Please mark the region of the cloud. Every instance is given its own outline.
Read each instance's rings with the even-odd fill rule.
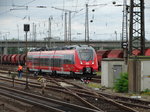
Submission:
[[[83,31],[84,27],[84,25],[80,23],[76,22],[75,21],[72,25],[72,30],[78,31],[80,31],[78,32]]]
[[[23,24],[28,23],[31,25],[31,29],[30,33],[32,33],[32,26],[34,22],[37,26],[37,38],[44,38],[48,33],[47,34],[48,28],[48,18],[53,15],[52,26],[52,35],[55,36],[59,36],[63,38],[64,30],[64,13],[61,9],[66,9],[74,11],[75,10],[80,12],[73,14],[72,12],[72,33],[74,37],[78,37],[80,39],[81,37],[84,38],[85,26],[84,27],[85,21],[85,5],[87,2],[87,0],[65,0],[61,1],[57,0],[36,0],[30,3],[27,3],[31,1],[29,0],[24,0],[26,1],[20,0],[8,0],[0,0],[0,26],[0,30],[1,32],[5,31],[10,32],[9,38],[16,37],[17,37],[17,24],[19,27],[19,31],[21,40],[22,39],[24,39]],[[122,17],[122,7],[115,7],[112,3],[113,0],[90,0],[88,1],[89,5],[100,4],[97,6],[90,6],[88,7],[89,11],[89,28],[91,38],[97,39],[96,38],[98,37],[99,39],[103,39],[104,35],[106,40],[112,37],[112,34],[114,37],[114,31],[117,31],[118,35],[121,33]],[[149,25],[150,16],[149,9],[145,9],[145,13],[146,31],[150,32],[150,23]],[[16,8],[11,6],[13,2],[16,5],[28,5],[28,10],[15,10],[9,11],[12,8]],[[149,0],[145,0],[145,4],[146,6],[150,6],[150,2]],[[118,4],[122,4],[123,0],[115,0],[117,5]],[[38,8],[35,6],[46,6],[46,8]],[[58,9],[51,8],[52,6],[60,9]],[[77,33],[82,33],[81,35],[77,35]],[[90,20],[94,20],[91,23]],[[6,13],[1,14],[3,12],[5,12]],[[103,5],[103,4],[107,4],[108,5]],[[67,19],[68,21],[68,16]]]

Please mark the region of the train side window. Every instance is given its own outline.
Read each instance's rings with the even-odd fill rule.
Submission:
[[[50,66],[54,66],[54,58],[50,58],[50,63],[49,64]]]
[[[37,65],[38,67],[39,63],[39,59],[38,58],[34,58],[34,62],[33,60],[34,65]]]
[[[56,58],[54,58],[54,67],[58,67],[59,65],[59,60]]]
[[[49,66],[49,59],[47,58],[42,58],[41,61],[41,65],[45,66]]]
[[[71,54],[67,55],[64,55],[64,59],[63,60],[64,64],[74,64],[74,55],[69,55]]]
[[[49,57],[47,61],[48,65],[51,66],[52,60],[51,62],[52,56],[53,55],[49,55]]]

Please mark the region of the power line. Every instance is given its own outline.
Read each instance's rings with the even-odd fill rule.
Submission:
[[[6,10],[6,11],[0,13],[0,15],[2,15],[10,12],[10,10]]]

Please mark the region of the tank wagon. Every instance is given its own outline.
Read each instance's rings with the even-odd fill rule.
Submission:
[[[16,65],[20,64],[24,65],[25,63],[25,59],[26,55],[24,54],[10,54],[6,55],[2,55],[1,58],[1,64],[11,64]]]
[[[111,50],[108,54],[107,58],[123,58],[123,50],[119,49],[113,49],[115,50]]]
[[[6,58],[7,60],[8,55],[3,55],[2,58],[2,63],[7,64]]]
[[[95,51],[91,46],[83,45],[76,45],[74,46],[70,46],[61,48],[53,49],[49,50],[51,51],[34,51],[28,52],[27,57],[27,62],[26,60],[27,67],[29,71],[38,72],[44,72],[53,75],[59,74],[63,74],[75,77],[85,76],[86,77],[91,77],[94,75],[96,75],[96,73],[98,70],[97,56]]]
[[[146,49],[145,52],[145,56],[150,56],[150,49]]]
[[[111,50],[99,50],[95,53],[97,53],[97,56],[99,68],[101,68],[101,62],[103,58],[123,58],[123,50],[121,49],[115,49]],[[141,52],[139,52],[141,51],[136,49],[132,51],[132,54],[136,56],[140,55]],[[145,56],[150,56],[150,48],[146,48],[148,49],[145,49]]]
[[[19,61],[21,65],[24,65],[26,61],[26,54],[21,54],[19,58]]]
[[[132,51],[132,54],[136,56],[140,55],[141,51],[136,49]]]
[[[98,50],[97,52],[96,50],[97,58],[99,67],[99,71],[101,68],[101,62],[103,58],[107,58],[108,52],[109,54],[110,50]]]
[[[98,61],[99,70],[101,70],[101,62],[103,58],[123,58],[123,50],[119,49],[114,49],[112,50],[99,50],[95,53],[97,53],[97,57]]]

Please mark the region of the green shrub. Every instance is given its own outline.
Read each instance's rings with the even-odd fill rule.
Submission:
[[[121,73],[120,76],[120,78],[116,79],[115,83],[114,84],[114,90],[117,92],[128,92],[128,74],[126,73]]]

